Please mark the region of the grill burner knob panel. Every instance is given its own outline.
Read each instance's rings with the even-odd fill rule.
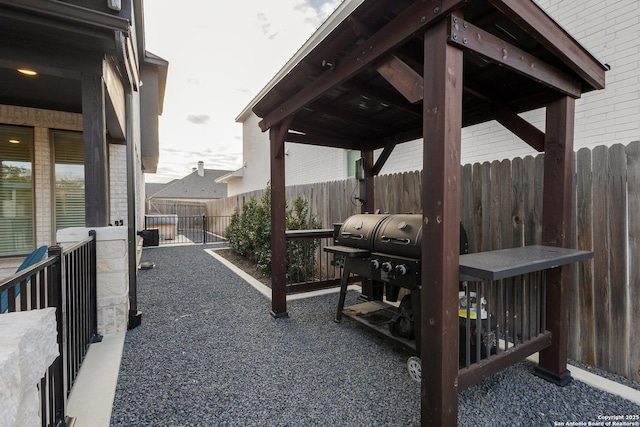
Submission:
[[[382,265],[382,270],[387,273],[391,272],[394,269],[392,264],[390,263],[392,262],[384,262]]]
[[[407,274],[408,270],[407,266],[403,264],[398,264],[400,265],[396,265],[395,270],[396,275],[401,276],[403,276]]]
[[[381,265],[380,261],[377,259],[372,259],[371,262],[371,268],[375,270],[376,270],[380,269]]]

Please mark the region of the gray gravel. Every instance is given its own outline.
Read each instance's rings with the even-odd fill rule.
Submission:
[[[418,426],[420,418],[420,386],[410,380],[406,370],[407,353],[351,321],[332,323],[337,300],[336,294],[288,302],[289,319],[274,320],[269,314],[270,301],[197,246],[145,249],[142,261],[154,261],[157,267],[139,273],[138,291],[139,307],[143,313],[142,326],[127,333],[111,422],[116,426]],[[601,392],[576,381],[561,389],[531,374],[533,365],[524,361],[459,394],[459,426],[551,426],[558,421],[596,422],[599,416],[640,414],[640,407],[624,399]]]

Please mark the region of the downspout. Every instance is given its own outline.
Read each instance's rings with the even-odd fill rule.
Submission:
[[[127,162],[127,191],[128,197],[127,210],[129,266],[129,301],[130,305],[129,314],[128,329],[130,330],[135,328],[141,324],[142,314],[138,309],[137,302],[137,234],[136,230],[137,220],[136,210],[137,202],[135,180],[136,173],[135,162],[134,129],[131,111],[132,111],[132,91],[129,89],[126,99],[126,109],[128,118],[127,123],[127,145],[126,156]]]
[[[126,115],[126,160],[127,182],[127,219],[128,251],[129,255],[128,266],[129,290],[129,303],[128,330],[134,329],[141,324],[142,314],[138,309],[137,302],[137,222],[136,208],[137,203],[135,179],[136,173],[134,128],[133,117],[133,92],[138,86],[137,73],[132,73],[132,67],[128,66],[127,49],[127,38],[123,32],[116,32],[115,37],[117,57],[118,61],[124,65],[129,77],[126,87],[125,109]]]

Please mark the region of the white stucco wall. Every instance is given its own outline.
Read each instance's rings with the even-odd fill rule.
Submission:
[[[286,142],[285,147],[285,175],[286,185],[293,185],[347,178],[347,154],[345,150],[326,147],[322,147]],[[227,182],[227,192],[229,196],[255,190],[264,189],[270,179],[270,151],[269,132],[262,132],[258,124],[260,120],[255,114],[251,113],[243,122],[243,177],[231,179]]]

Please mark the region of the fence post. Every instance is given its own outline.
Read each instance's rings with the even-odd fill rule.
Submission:
[[[202,243],[205,244],[206,244],[207,232],[207,216],[204,214],[203,213],[202,220],[202,234],[203,232],[202,238],[203,236]]]
[[[47,307],[55,307],[56,311],[56,320],[58,336],[58,345],[59,355],[53,363],[53,385],[55,425],[60,426],[66,426],[66,421],[64,367],[65,329],[63,319],[63,307],[62,252],[62,248],[58,245],[49,247],[48,256],[57,258],[51,268],[51,277],[49,283],[49,299],[47,302]]]
[[[96,248],[97,244],[96,239],[96,230],[89,230],[89,235],[92,239],[89,248],[89,268],[90,290],[91,330],[91,343],[96,343],[101,342],[103,337],[97,332],[97,274],[96,263],[97,259]]]

